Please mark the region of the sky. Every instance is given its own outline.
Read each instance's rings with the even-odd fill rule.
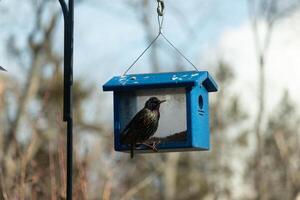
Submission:
[[[78,12],[83,13],[77,16],[77,34],[85,40],[78,39],[75,47],[79,49],[94,49],[95,53],[88,56],[82,59],[78,56],[78,63],[82,63],[82,65],[88,65],[92,63],[90,68],[100,72],[104,70],[108,73],[104,76],[111,75],[120,74],[125,71],[126,67],[142,52],[147,45],[145,42],[145,33],[139,19],[138,13],[130,8],[122,6],[114,6],[105,2],[104,8],[109,7],[106,9],[98,8],[102,6],[96,3],[95,5],[87,4],[78,7]],[[186,48],[180,49],[195,63],[201,67],[201,55],[203,50],[207,47],[213,45],[217,40],[224,29],[229,26],[233,27],[240,25],[247,16],[243,9],[246,11],[242,2],[238,4],[230,3],[226,4],[219,0],[214,0],[209,4],[199,0],[197,4],[199,7],[193,5],[196,1],[187,1],[191,3],[182,3],[182,1],[170,1],[170,9],[166,0],[166,8],[164,26],[163,30],[166,36],[179,48],[183,46]],[[166,44],[161,40],[157,42],[163,46],[161,53],[162,57],[162,62],[166,62],[166,66],[162,66],[162,70],[171,70],[173,68],[165,69],[171,63],[166,61],[168,57],[174,53],[171,48],[165,48]],[[149,72],[148,53],[136,65],[134,72]],[[154,30],[157,29],[156,6],[156,2],[153,6],[153,18],[152,22]],[[183,8],[178,15],[173,13],[177,11],[172,7],[181,3]],[[111,66],[94,66],[98,62],[100,58],[102,63],[106,63]],[[186,39],[188,29],[195,34]],[[93,25],[86,23],[93,17]],[[235,15],[228,15],[228,13],[235,13]],[[205,5],[199,5],[200,1]],[[213,16],[212,13],[218,13]]]
[[[111,108],[111,93],[101,93],[101,86],[109,79],[113,76],[122,74],[125,70],[145,48],[149,44],[145,42],[146,34],[141,24],[137,11],[129,7],[111,4],[111,1],[105,1],[104,5],[99,5],[99,3],[83,4],[77,7],[75,39],[75,67],[78,66],[75,70],[75,74],[86,75],[99,83],[99,92],[109,100],[107,106]],[[163,31],[170,41],[178,48],[201,70],[210,70],[207,66],[210,62],[205,57],[208,52],[215,54],[215,49],[218,45],[219,39],[224,31],[229,27],[236,28],[242,25],[247,18],[245,1],[240,1],[237,3],[233,0],[225,2],[221,0],[213,0],[209,2],[203,1],[184,1],[176,0],[174,1],[166,1],[166,7]],[[174,52],[163,40],[157,40],[160,47],[159,53],[162,71],[172,71],[174,64],[173,58]],[[139,61],[132,69],[129,73],[149,73],[149,51]],[[153,10],[153,15],[152,24],[153,30],[157,30],[156,3],[151,6]],[[181,61],[186,70],[194,70],[185,61]],[[84,56],[78,56],[83,52],[88,52],[92,50],[94,52]],[[92,24],[86,23],[92,19]]]
[[[213,0],[209,1],[199,0],[192,0],[183,2],[179,0],[165,1],[166,6],[163,31],[170,41],[178,48],[201,70],[213,71],[212,67],[219,58],[223,59],[233,66],[236,79],[232,91],[240,93],[244,105],[250,108],[250,112],[254,113],[257,100],[257,71],[258,67],[256,62],[251,29],[249,24],[246,0],[237,1],[233,0]],[[74,78],[84,80],[87,84],[97,88],[99,93],[95,94],[95,98],[106,98],[107,107],[111,108],[111,94],[101,92],[101,86],[113,76],[122,74],[126,69],[148,45],[145,41],[146,34],[142,25],[138,10],[124,4],[124,0],[104,1],[90,0],[85,3],[79,4],[75,9]],[[298,91],[300,84],[298,79],[300,59],[298,59],[299,45],[298,35],[300,30],[294,25],[299,17],[299,13],[277,23],[271,41],[270,51],[268,55],[266,71],[267,77],[267,108],[270,113],[278,101],[284,89],[288,89],[294,101],[300,102],[300,95]],[[17,37],[18,45],[22,47],[26,42],[24,37],[31,29],[33,16],[28,2],[2,0],[0,7],[2,15],[0,19],[0,44],[5,44],[9,33],[13,32]],[[159,50],[158,54],[161,61],[161,71],[172,71],[174,64],[174,51],[162,40],[158,40]],[[21,79],[25,76],[20,72],[20,64],[6,54],[5,45],[0,45],[0,61],[2,66],[6,67],[11,74]],[[149,51],[140,60],[129,73],[145,73],[150,72],[149,63]],[[55,36],[55,47],[62,56],[63,42],[63,20],[61,19],[60,24]],[[157,28],[156,7],[156,0],[149,8],[152,18],[151,23],[155,36]],[[49,8],[49,12],[60,9],[59,3],[53,3]],[[193,70],[183,59],[182,64],[186,70]],[[47,13],[43,20],[47,22]],[[111,115],[107,120],[111,120]]]
[[[300,48],[299,29],[299,24],[295,24],[295,19],[299,19],[300,13],[296,13],[292,17],[278,22],[275,26],[266,60],[266,105],[268,112],[272,112],[276,111],[276,107],[285,90],[289,91],[289,94],[294,102],[300,102],[300,82],[299,78],[300,72],[299,66],[300,66],[299,52]],[[255,50],[253,42],[253,36],[250,23],[246,22],[237,28],[227,28],[219,39],[218,46],[221,51],[224,52],[224,56],[234,67],[237,80],[234,89],[239,91],[245,103],[249,102],[250,108],[255,106],[250,103],[256,101],[257,88],[258,70],[255,54]],[[261,23],[260,28],[264,33],[264,27]]]
[[[140,53],[147,45],[145,42],[145,32],[140,22],[140,17],[138,12],[128,6],[124,6],[124,0],[113,1],[105,0],[100,1],[90,0],[86,3],[82,3],[75,8],[75,58],[74,66],[75,74],[84,74],[92,77],[93,80],[102,79],[103,77],[101,72],[105,71],[105,77],[117,74],[121,74],[125,69]],[[224,29],[229,26],[238,26],[244,21],[247,16],[245,8],[245,1],[227,0],[225,4],[223,0],[212,0],[209,3],[203,0],[193,0],[182,3],[180,0],[173,0],[166,3],[165,21],[163,30],[170,40],[188,56],[200,69],[202,51],[207,47],[213,45],[217,40]],[[0,41],[6,41],[8,33],[13,31],[17,36],[19,46],[25,45],[25,36],[32,28],[31,20],[34,19],[27,1],[22,2],[2,0],[0,6],[2,13],[0,20],[1,27],[0,36]],[[166,44],[162,41],[158,41],[159,45],[163,46],[161,51],[162,59],[162,63],[171,58],[174,52],[170,48],[166,48]],[[149,71],[148,53],[136,66],[136,72],[145,72]],[[61,29],[57,31],[56,38],[56,42],[57,51],[62,53],[63,32],[61,23]],[[153,17],[152,24],[153,29],[157,30],[156,6],[156,2],[150,5]],[[8,65],[14,65],[11,63],[12,58],[6,59],[5,48],[2,44],[0,58],[2,62]],[[194,33],[188,38],[186,37],[188,31]],[[51,8],[55,7],[59,9],[58,2],[57,5],[53,4]],[[83,56],[82,52],[90,52]],[[162,65],[162,69],[167,68]],[[172,70],[172,66],[167,70]]]
[[[256,62],[252,31],[249,23],[247,6],[246,1],[227,0],[229,1],[215,0],[208,2],[202,1],[186,1],[179,9],[175,7],[183,1],[176,0],[171,2],[166,1],[166,9],[164,26],[163,30],[166,36],[201,70],[213,71],[210,67],[215,60],[222,58],[233,66],[236,79],[232,86],[234,91],[240,95],[243,100],[243,104],[249,108],[252,114],[256,113],[258,67]],[[118,5],[111,5],[111,1],[105,1],[103,8],[98,4],[84,4],[78,7],[77,23],[75,54],[91,50],[95,52],[83,57],[77,56],[77,67],[76,72],[81,75],[86,74],[95,80],[99,80],[100,86],[113,76],[122,74],[125,70],[147,45],[145,41],[145,33],[140,23],[137,15],[131,8]],[[289,90],[292,98],[295,102],[300,102],[299,81],[299,68],[300,60],[297,55],[300,49],[298,36],[300,30],[295,28],[294,24],[299,15],[294,15],[277,23],[271,40],[270,51],[267,58],[266,70],[267,88],[267,112],[272,112],[285,89]],[[162,63],[162,71],[172,71],[172,62],[168,58],[172,58],[174,51],[167,46],[163,40],[157,40],[161,48],[159,52]],[[142,73],[149,72],[149,53],[144,56],[133,68],[132,73]],[[156,29],[156,4],[153,4],[153,28]],[[192,69],[189,65],[182,61],[187,70]],[[86,23],[93,16],[93,25]],[[196,33],[188,36],[187,31]],[[263,24],[259,29],[264,30]],[[105,93],[107,97],[112,94]]]

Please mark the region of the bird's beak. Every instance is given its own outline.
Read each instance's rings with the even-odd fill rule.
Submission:
[[[166,102],[166,100],[162,100],[161,99],[160,104]]]

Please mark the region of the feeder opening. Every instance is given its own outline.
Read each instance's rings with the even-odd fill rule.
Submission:
[[[203,99],[202,95],[199,95],[198,101],[199,109],[202,110],[203,110]]]
[[[120,98],[120,133],[121,135],[128,124],[132,121],[136,114],[144,108],[146,103],[151,97],[155,97],[161,101],[165,100],[165,102],[161,103],[159,109],[159,119],[157,131],[150,137],[145,141],[150,143],[155,142],[165,143],[175,141],[185,141],[187,138],[186,132],[187,128],[186,107],[186,90],[183,88],[171,88],[169,89],[159,89],[137,90],[129,92],[122,92]]]

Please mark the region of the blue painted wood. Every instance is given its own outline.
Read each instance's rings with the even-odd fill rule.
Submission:
[[[192,109],[191,94],[192,88],[187,88],[186,93],[186,113],[187,117],[186,115],[187,123],[186,121],[187,125],[187,137],[188,147],[192,147],[192,135],[191,137],[192,133],[192,121],[191,117],[192,111],[193,107]]]
[[[190,94],[191,98],[190,100],[191,104],[191,110],[192,108],[191,115],[191,129],[192,143],[192,147],[196,148],[200,148],[208,150],[210,146],[210,140],[209,119],[209,108],[208,97],[208,93],[205,88],[203,86],[199,87],[194,87]],[[199,97],[200,95],[203,100],[203,106],[201,109],[199,106]]]
[[[218,86],[208,72],[204,71],[199,72],[195,71],[189,71],[187,72],[162,73],[158,74],[140,74],[128,75],[124,77],[114,77],[103,86],[103,91],[114,91],[114,135],[115,151],[129,152],[129,146],[120,144],[120,137],[122,124],[120,115],[121,111],[121,101],[127,98],[134,98],[135,90],[140,90],[170,88],[184,87],[186,91],[186,117],[187,139],[184,141],[173,141],[157,145],[159,152],[199,151],[209,150],[210,146],[209,112],[209,100],[208,93],[218,91]],[[136,151],[136,153],[149,153],[154,152],[147,147],[140,145]]]
[[[115,76],[104,85],[103,88],[104,91],[119,91],[139,89],[156,88],[164,88],[185,87],[191,87],[199,85],[205,82],[204,86],[205,86],[208,92],[212,92],[217,91],[218,87],[214,80],[212,78],[207,71],[189,71],[185,72],[160,73],[156,74],[134,74],[123,76]]]
[[[120,143],[120,133],[121,129],[120,116],[120,93],[118,92],[114,92],[114,146],[116,151],[122,151],[122,149]]]

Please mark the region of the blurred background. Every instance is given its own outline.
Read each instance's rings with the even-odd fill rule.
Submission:
[[[165,0],[166,7],[163,33],[201,70],[208,70],[221,86],[219,92],[210,95],[211,129],[211,150],[206,152],[195,152],[137,155],[132,161],[127,154],[113,152],[112,94],[102,92],[102,85],[114,75],[121,75],[158,33],[156,10],[157,4],[155,0],[77,0],[75,8],[74,97],[74,152],[74,199],[120,199],[124,200],[135,199],[192,200],[197,199],[212,200],[223,199],[300,200],[300,109],[300,67],[300,4],[299,0],[209,0]],[[9,71],[0,73],[0,199],[65,199],[66,169],[66,127],[62,120],[63,21],[59,3],[55,0],[0,0],[0,65]],[[183,60],[161,38],[129,73],[139,73],[192,70],[190,66]]]

